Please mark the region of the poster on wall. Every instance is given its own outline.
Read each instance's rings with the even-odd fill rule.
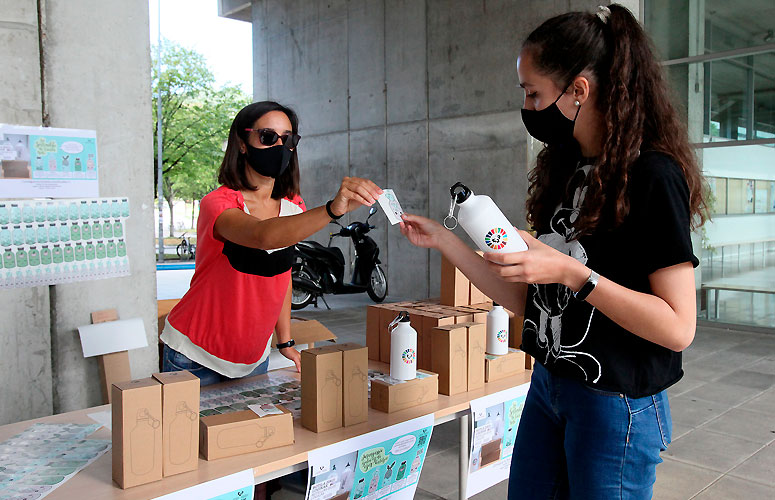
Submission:
[[[0,198],[90,198],[99,196],[96,131],[88,130],[35,127],[0,124]]]
[[[127,249],[126,220],[129,215],[129,202],[127,198],[92,198],[86,199],[51,200],[16,200],[0,201],[0,288],[19,288],[109,278],[130,275],[130,270]]]
[[[309,480],[306,500],[344,500],[413,499],[417,487],[431,437],[434,422],[433,415],[426,416],[401,423],[309,452],[308,456],[309,470]]]
[[[474,400],[470,403],[472,418],[472,434],[466,497],[470,497],[502,481],[508,480],[512,454],[519,422],[529,386],[528,383]]]

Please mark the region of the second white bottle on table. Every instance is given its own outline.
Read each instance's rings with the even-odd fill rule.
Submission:
[[[411,327],[409,315],[406,311],[402,311],[390,324],[388,328],[390,332],[391,341],[390,362],[390,377],[400,380],[410,380],[416,378],[417,350],[417,332]]]
[[[509,334],[509,317],[504,308],[496,303],[493,303],[493,309],[487,314],[486,325],[487,332],[486,343],[486,353],[494,355],[503,355],[508,354]]]

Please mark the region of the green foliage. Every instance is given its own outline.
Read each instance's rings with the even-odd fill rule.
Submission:
[[[154,135],[154,188],[158,185],[157,170],[157,92],[161,90],[162,110],[162,130],[164,197],[171,208],[174,198],[188,200],[198,199],[217,187],[217,173],[223,154],[223,149],[232,120],[240,109],[251,102],[251,98],[236,86],[225,86],[215,89],[215,80],[203,55],[167,40],[161,40],[161,81],[158,77],[157,48],[152,49],[152,79]]]

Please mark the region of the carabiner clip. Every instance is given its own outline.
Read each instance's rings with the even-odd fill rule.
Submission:
[[[454,215],[454,210],[456,203],[456,198],[452,195],[450,203],[449,211],[448,215],[444,219],[443,224],[445,228],[449,230],[453,230],[457,227],[458,223],[457,219]],[[451,228],[447,221],[451,219],[452,223],[451,224]]]

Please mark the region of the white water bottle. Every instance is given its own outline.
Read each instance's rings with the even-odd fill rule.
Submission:
[[[496,303],[493,303],[493,309],[487,314],[486,323],[487,334],[486,339],[486,353],[494,355],[503,355],[508,354],[509,328],[509,317],[504,308]]]
[[[390,377],[400,380],[410,380],[416,378],[417,350],[417,332],[411,327],[409,315],[406,311],[402,311],[390,324],[388,328],[391,338],[390,367]]]
[[[460,207],[457,220],[465,231],[482,252],[505,253],[511,253],[527,250],[527,246],[518,233],[516,229],[509,221],[489,196],[483,195],[476,195],[466,186],[459,182],[450,188],[451,198],[450,211],[444,222],[445,227],[453,230],[456,224],[451,227],[447,225],[447,219],[456,220],[453,214],[455,203]]]

